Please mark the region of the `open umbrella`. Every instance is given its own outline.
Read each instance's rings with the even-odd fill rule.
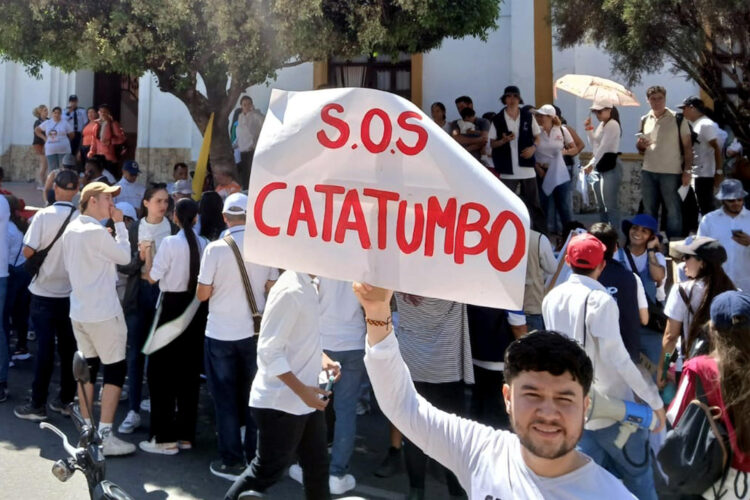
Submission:
[[[641,106],[633,94],[633,93],[622,85],[609,79],[587,75],[568,74],[560,78],[555,82],[554,91],[555,99],[557,96],[557,90],[560,89],[582,98],[594,101],[605,98],[611,100],[616,106]]]

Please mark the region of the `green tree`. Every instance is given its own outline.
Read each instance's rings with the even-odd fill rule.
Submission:
[[[266,82],[282,68],[335,55],[347,57],[371,53],[423,52],[437,47],[445,37],[457,38],[469,35],[485,37],[488,30],[496,26],[500,0],[475,0],[471,2],[456,2],[451,0],[208,0],[4,0],[0,27],[0,56],[24,64],[34,75],[45,62],[69,71],[85,68],[100,71],[137,75],[149,70],[155,73],[160,90],[173,94],[185,104],[200,131],[204,131],[211,113],[215,113],[215,123],[225,125],[241,93],[249,86]],[[211,157],[214,164],[233,164],[230,140],[220,126],[212,141]],[[205,84],[206,95],[195,89],[199,76]]]
[[[746,147],[750,147],[750,2],[746,0],[551,0],[551,18],[556,30],[556,41],[560,47],[569,47],[584,42],[592,42],[604,48],[611,56],[614,69],[625,76],[631,84],[638,82],[644,73],[658,70],[669,62],[675,72],[683,72],[696,82],[713,100],[719,119],[730,125],[738,138]]]

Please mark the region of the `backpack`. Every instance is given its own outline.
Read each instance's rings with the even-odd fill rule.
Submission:
[[[683,113],[676,113],[675,116],[678,132],[678,142],[680,150],[680,155],[684,158],[684,147],[683,143],[681,139],[680,131],[682,123],[684,119]],[[688,121],[688,127],[690,132],[691,142],[692,146],[699,143],[697,132],[696,134],[694,131],[692,126]],[[644,126],[647,116],[643,116],[641,120],[640,132],[643,133],[644,129]]]

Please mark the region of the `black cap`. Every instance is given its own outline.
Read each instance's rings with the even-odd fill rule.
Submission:
[[[66,190],[78,190],[79,178],[78,174],[74,171],[69,169],[64,169],[59,171],[55,178],[55,184],[59,187]]]
[[[505,104],[505,100],[507,95],[512,94],[516,94],[518,95],[520,100],[520,104],[524,104],[523,99],[519,96],[521,96],[520,90],[517,86],[513,85],[511,85],[506,87],[501,97],[501,101],[504,105]]]
[[[69,97],[68,102],[74,101],[78,101],[78,96],[75,94],[71,94]]]
[[[684,100],[682,104],[677,107],[683,109],[686,107],[693,107],[697,109],[702,112],[705,110],[705,105],[704,101],[700,98],[696,96],[690,96]]]

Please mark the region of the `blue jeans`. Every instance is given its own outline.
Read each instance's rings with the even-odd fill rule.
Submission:
[[[562,228],[573,219],[571,191],[571,181],[567,181],[557,186],[550,195],[546,195],[540,186],[540,194],[542,205],[546,212],[547,216],[547,228],[550,233],[557,233],[556,228],[557,228],[556,219],[558,215],[560,219],[560,227]]]
[[[658,212],[659,207],[662,202],[667,215],[667,224],[666,231],[669,238],[681,237],[682,233],[682,201],[679,195],[678,190],[681,185],[681,174],[661,174],[645,171],[641,171],[641,188],[643,201],[644,213],[649,214],[659,221]]]
[[[600,215],[601,222],[607,222],[615,228],[618,233],[621,231],[621,215],[619,205],[619,192],[622,176],[622,166],[618,160],[616,167],[611,170],[604,172],[599,172],[599,179],[594,185],[594,191]]]
[[[31,401],[33,407],[42,408],[46,405],[52,374],[54,370],[55,352],[56,347],[60,360],[60,391],[59,395],[62,403],[66,404],[72,401],[76,390],[76,383],[73,377],[72,366],[73,357],[76,349],[76,344],[69,315],[70,303],[67,297],[57,298],[43,297],[32,294],[30,309],[31,317],[37,337],[38,350],[34,366],[34,376]]]
[[[540,314],[526,314],[526,320],[527,330],[530,332],[536,330],[544,330],[544,325],[543,316]]]
[[[6,385],[7,381],[10,358],[9,334],[2,325],[0,322],[0,384]],[[4,315],[5,302],[7,293],[8,280],[7,276],[0,279],[0,318]]]
[[[652,469],[652,461],[649,443],[649,432],[645,429],[640,428],[629,437],[623,449],[618,449],[614,444],[620,429],[620,424],[615,424],[605,428],[593,431],[585,430],[581,439],[578,444],[578,449],[589,456],[598,464],[622,480],[625,486],[640,500],[657,500]]]
[[[47,160],[48,164],[48,172],[50,172],[61,167],[62,163],[62,159],[66,154],[53,154],[51,155],[46,155]]]
[[[139,282],[137,310],[126,313],[125,318],[127,329],[127,366],[129,406],[129,410],[139,413],[141,400],[144,374],[145,358],[142,349],[148,336],[153,320],[159,292],[158,285],[153,285],[142,279]]]
[[[256,372],[257,336],[236,341],[222,341],[206,337],[204,355],[208,385],[214,403],[219,452],[225,465],[231,466],[250,462],[256,454],[257,428],[249,406],[249,392]],[[241,441],[240,428],[243,424],[246,428],[244,444]]]
[[[334,386],[333,406],[336,418],[334,428],[334,436],[331,456],[330,475],[341,477],[346,474],[354,447],[357,421],[356,408],[361,392],[361,386],[365,371],[364,360],[364,350],[352,350],[348,351],[324,351],[331,359],[341,364],[341,377]]]

